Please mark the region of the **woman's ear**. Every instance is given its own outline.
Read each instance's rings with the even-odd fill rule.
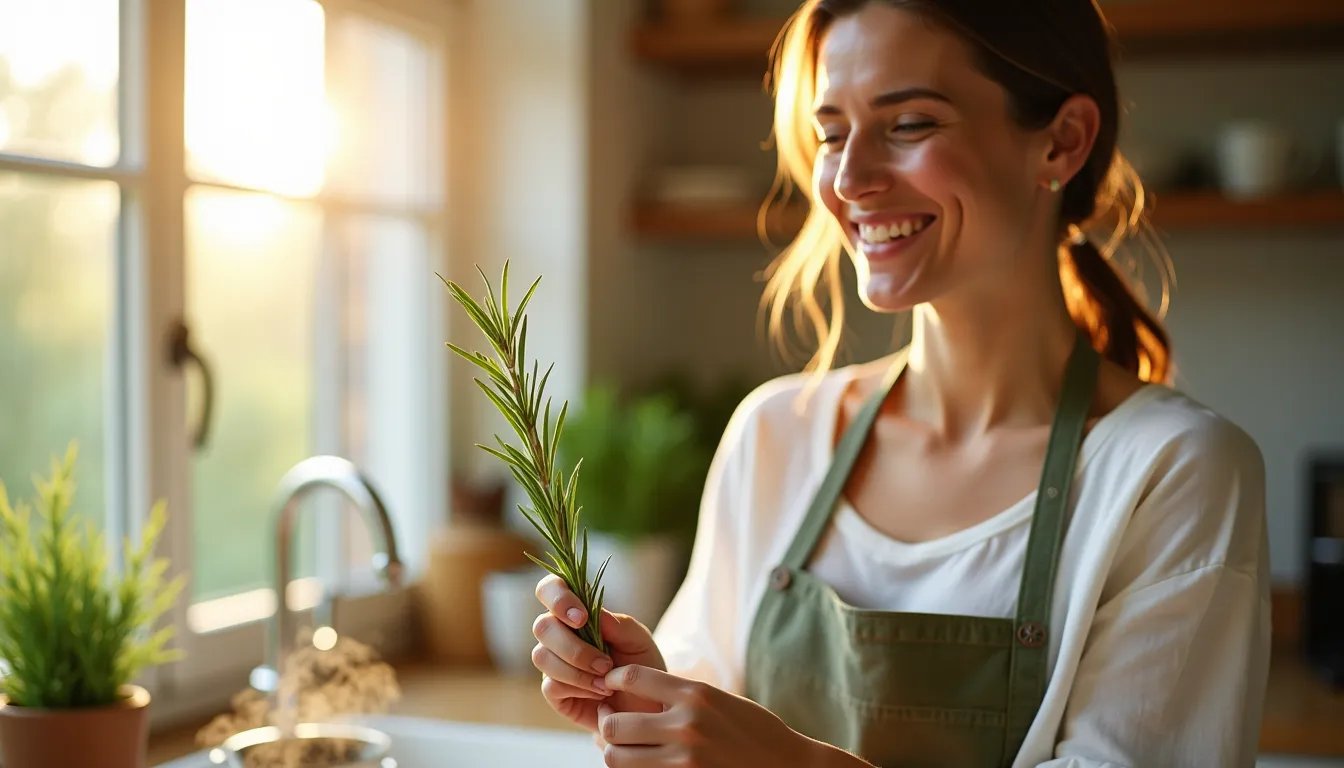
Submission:
[[[1042,186],[1050,186],[1051,182],[1057,180],[1060,186],[1065,185],[1085,164],[1093,148],[1100,126],[1100,112],[1095,100],[1085,95],[1075,95],[1068,98],[1060,108],[1055,118],[1045,130],[1047,140],[1045,153],[1040,170]]]

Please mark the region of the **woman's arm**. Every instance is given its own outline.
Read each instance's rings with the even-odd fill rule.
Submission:
[[[1228,422],[1212,418],[1168,446],[1150,491],[1136,510],[1097,609],[1078,665],[1052,760],[1039,763],[1043,768],[1090,768],[1104,766],[1254,766],[1270,648],[1268,551],[1265,527],[1264,464],[1259,449],[1245,433]]]
[[[750,438],[756,395],[744,399],[726,427],[707,474],[692,551],[686,576],[655,628],[654,638],[663,655],[669,672],[737,693],[741,688],[740,673],[734,654],[737,623],[748,607],[740,604],[741,524],[746,510],[742,509],[741,491],[746,475],[745,465],[749,460],[744,445]]]

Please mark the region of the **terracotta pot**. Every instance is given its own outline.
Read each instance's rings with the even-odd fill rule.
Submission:
[[[79,709],[42,709],[10,705],[0,695],[0,764],[7,768],[50,768],[54,766],[97,766],[101,768],[146,768],[147,758],[149,692],[138,686],[124,686],[121,690],[123,701],[110,707]]]

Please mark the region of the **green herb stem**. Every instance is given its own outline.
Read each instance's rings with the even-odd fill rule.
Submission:
[[[605,590],[600,583],[608,561],[604,560],[591,580],[587,579],[589,556],[587,531],[579,526],[581,508],[576,501],[580,459],[567,478],[555,463],[569,403],[563,403],[552,427],[551,400],[544,391],[554,364],[541,373],[535,360],[529,374],[526,356],[527,326],[526,308],[541,280],[534,281],[514,311],[508,307],[509,262],[505,261],[498,299],[489,279],[477,268],[486,286],[486,295],[480,302],[455,283],[439,276],[455,299],[490,342],[497,359],[447,343],[449,348],[484,372],[489,382],[473,380],[510,424],[524,448],[518,448],[495,435],[499,448],[478,444],[480,448],[504,462],[528,495],[533,507],[517,506],[550,547],[548,562],[526,554],[532,561],[562,579],[583,604],[588,616],[585,626],[578,630],[579,637],[606,653],[599,622]]]

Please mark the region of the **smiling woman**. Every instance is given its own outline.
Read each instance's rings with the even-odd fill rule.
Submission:
[[[785,188],[809,191],[809,221],[769,275],[775,329],[792,298],[822,342],[812,370],[767,381],[738,405],[710,469],[688,575],[653,634],[628,617],[603,616],[604,654],[567,631],[587,620],[579,601],[555,578],[541,581],[534,656],[551,706],[604,739],[610,765],[957,766],[961,768],[1254,765],[1269,657],[1269,593],[1264,458],[1245,430],[1167,384],[1172,367],[1167,334],[1112,267],[1117,235],[1129,233],[1143,188],[1114,148],[1121,115],[1107,26],[1094,0],[806,0],[787,26],[779,47],[775,137]],[[859,298],[872,311],[912,314],[910,344],[879,360],[832,369],[844,315],[840,261],[847,254],[857,272]],[[828,278],[830,321],[812,292]]]
[[[843,296],[838,294],[840,252],[861,246],[866,257],[853,259],[862,282],[878,293],[897,291],[884,299],[865,288],[864,302],[896,302],[890,309],[907,309],[938,288],[940,268],[884,258],[909,248],[885,226],[908,218],[914,232],[939,222],[924,238],[959,243],[970,253],[985,254],[997,250],[979,237],[1023,239],[1006,218],[1022,219],[1022,212],[994,209],[960,210],[965,203],[982,204],[994,198],[968,198],[968,185],[997,188],[1001,197],[1025,170],[996,163],[1009,143],[1028,135],[1008,130],[1010,122],[1028,130],[1045,128],[1068,111],[1074,142],[1086,142],[1090,154],[1069,184],[1060,179],[1041,180],[1063,194],[1055,236],[1072,244],[1062,250],[1058,270],[1069,312],[1106,355],[1147,381],[1168,381],[1172,370],[1166,332],[1118,271],[1122,239],[1132,234],[1166,268],[1165,255],[1142,219],[1144,195],[1140,180],[1116,148],[1119,114],[1116,84],[1109,65],[1111,44],[1089,3],[1048,3],[1051,23],[1070,32],[1060,44],[1034,45],[1035,35],[1006,33],[1033,21],[1004,7],[974,4],[974,16],[957,11],[960,4],[912,0],[895,4],[910,14],[898,64],[876,46],[884,44],[861,31],[832,30],[802,13],[782,43],[776,71],[776,131],[781,189],[811,189],[815,204],[799,236],[770,268],[771,330],[778,334],[788,304],[806,315],[821,344],[811,364],[824,371],[834,360],[844,325]],[[858,197],[881,178],[854,178],[836,179],[839,158],[858,152],[889,152],[912,187],[885,195],[902,197],[902,205],[874,212],[872,198],[839,200],[846,190]],[[819,4],[816,19],[855,14],[869,0],[831,0]],[[843,110],[834,100],[868,92],[863,127],[855,123],[854,103]],[[831,317],[827,323],[814,294],[821,284],[830,286]],[[949,44],[947,36],[921,34],[931,28],[953,31],[972,45]],[[831,42],[827,59],[818,55],[823,34],[854,36]],[[986,280],[998,279],[993,264],[968,265]],[[986,76],[956,76],[958,62]],[[891,83],[890,66],[900,66],[901,76]]]

